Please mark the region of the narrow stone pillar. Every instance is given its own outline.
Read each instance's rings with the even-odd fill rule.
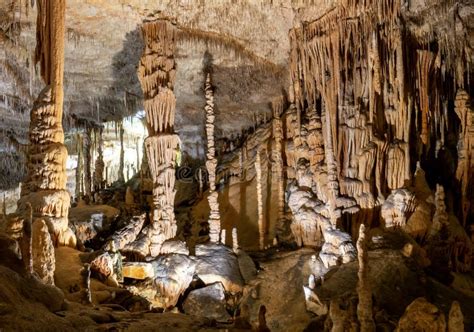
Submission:
[[[123,118],[119,123],[119,128],[120,148],[119,166],[118,175],[118,181],[121,182],[125,182],[124,173],[124,154],[125,156],[124,149],[124,137]]]
[[[90,128],[86,128],[84,132],[83,139],[83,145],[84,167],[84,193],[90,201],[92,198],[92,175],[91,171],[92,155],[91,151],[92,145],[91,134],[92,130]]]
[[[82,138],[80,134],[77,134],[76,138],[77,142],[77,157],[76,172],[75,176],[76,180],[76,185],[75,192],[76,200],[79,201],[83,192],[82,189],[83,167],[83,163],[82,150],[83,150],[82,143]]]
[[[94,191],[97,192],[103,189],[104,189],[104,172],[105,164],[103,158],[103,130],[102,126],[99,130],[98,146],[97,157],[95,162],[94,179]]]
[[[273,147],[272,152],[272,183],[277,187],[277,204],[278,208],[277,213],[277,231],[282,232],[284,228],[285,210],[285,182],[284,175],[283,152],[283,125],[281,115],[284,110],[284,98],[280,97],[272,102],[273,119],[272,124]]]
[[[68,213],[70,205],[70,196],[66,188],[67,175],[66,170],[67,150],[64,144],[64,134],[62,126],[63,104],[64,43],[65,39],[65,0],[57,0],[53,1],[41,0],[37,2],[38,7],[37,26],[37,42],[35,60],[40,63],[41,75],[46,85],[35,102],[32,110],[30,119],[27,176],[22,188],[21,197],[17,204],[19,212],[27,211],[26,203],[31,203],[34,219],[40,219],[45,221],[52,236],[54,245],[66,245],[75,246],[75,236],[68,226]]]
[[[372,293],[370,287],[370,282],[368,278],[368,270],[369,272],[366,233],[366,229],[364,224],[360,224],[359,237],[357,242],[358,258],[359,265],[358,276],[358,284],[357,289],[359,300],[357,308],[357,314],[360,325],[360,331],[367,332],[375,331],[375,324],[373,319],[372,302]]]
[[[175,185],[175,166],[180,156],[180,141],[178,135],[174,131],[174,125],[176,101],[173,91],[176,72],[176,66],[174,56],[176,32],[176,28],[170,21],[163,19],[151,21],[145,21],[142,26],[143,39],[145,44],[138,70],[138,75],[144,95],[144,105],[149,136],[145,140],[146,153],[148,158],[148,164],[153,182],[153,199],[152,226],[148,235],[151,256],[158,255],[163,241],[175,237],[177,229],[174,211]]]
[[[206,78],[205,89],[206,107],[205,105],[206,117],[206,130],[207,142],[206,165],[209,181],[209,191],[208,200],[210,209],[209,222],[209,227],[210,229],[209,234],[211,242],[219,242],[220,231],[221,227],[220,222],[220,216],[218,198],[218,193],[216,190],[216,176],[217,160],[215,156],[215,152],[214,123],[215,119],[214,108],[214,97],[210,74],[208,73]],[[225,243],[225,238],[221,240]]]
[[[263,205],[262,179],[262,174],[261,159],[260,152],[261,151],[257,150],[255,166],[256,174],[257,201],[258,222],[259,236],[259,246],[260,250],[264,250],[265,232]]]

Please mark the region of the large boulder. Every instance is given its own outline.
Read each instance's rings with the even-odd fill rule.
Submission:
[[[406,309],[397,326],[396,332],[422,331],[445,332],[447,326],[445,316],[436,306],[430,303],[424,298],[421,297],[414,300]]]
[[[113,207],[106,205],[90,205],[92,206],[83,205],[70,209],[69,214],[69,222],[76,235],[77,239],[84,243],[93,239],[101,232],[109,228],[114,220],[119,215],[120,211]]]
[[[218,282],[221,282],[226,291],[233,293],[241,292],[244,284],[244,281],[241,274],[237,257],[231,249],[223,245],[208,243],[210,244],[196,245],[195,249],[197,266],[196,264],[196,273],[203,282],[208,285]]]
[[[214,284],[198,289],[191,291],[185,301],[183,307],[186,314],[213,319],[220,322],[228,322],[231,318],[226,309],[225,293],[224,288],[221,283],[214,283]]]
[[[151,262],[154,270],[154,277],[145,279],[145,280],[128,287],[131,292],[135,294],[143,297],[149,301],[153,307],[167,309],[175,306],[180,296],[187,289],[191,282],[195,273],[196,267],[195,261],[190,257],[186,255],[176,254],[169,254],[159,257]]]

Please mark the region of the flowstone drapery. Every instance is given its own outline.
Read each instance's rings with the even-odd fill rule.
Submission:
[[[144,22],[142,26],[143,39],[145,44],[138,70],[138,75],[143,91],[147,126],[149,135],[145,140],[145,145],[149,168],[153,182],[153,204],[152,223],[146,237],[147,245],[152,256],[158,255],[164,241],[175,236],[177,229],[174,212],[175,182],[175,166],[179,160],[180,150],[180,139],[174,132],[174,124],[176,101],[173,91],[176,72],[176,66],[174,58],[176,28],[170,21],[163,19]]]

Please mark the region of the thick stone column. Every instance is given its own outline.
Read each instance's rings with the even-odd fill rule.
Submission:
[[[47,86],[42,91],[34,104],[31,114],[29,134],[28,167],[27,177],[22,187],[21,197],[18,203],[18,211],[23,212],[28,211],[27,203],[31,203],[34,222],[42,219],[47,225],[54,244],[75,246],[75,236],[68,227],[68,212],[70,204],[70,196],[66,188],[67,175],[66,170],[67,150],[64,144],[64,134],[62,126],[63,104],[64,43],[65,35],[65,0],[57,0],[53,1],[42,0],[38,2],[37,35],[36,61],[40,62],[41,75]]]
[[[175,184],[175,166],[180,155],[180,143],[179,138],[174,131],[174,124],[176,100],[173,91],[176,72],[176,66],[174,58],[176,30],[174,25],[170,21],[163,19],[147,21],[142,25],[143,40],[145,45],[138,69],[138,75],[144,95],[144,105],[149,136],[144,140],[149,167],[153,182],[153,205],[152,226],[148,235],[150,254],[155,257],[159,252],[164,241],[175,236],[177,229],[174,212]]]

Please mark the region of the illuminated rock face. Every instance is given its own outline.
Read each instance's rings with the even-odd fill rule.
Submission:
[[[142,28],[144,43],[144,50],[139,64],[138,75],[143,91],[147,125],[149,135],[145,140],[145,145],[149,168],[153,182],[153,204],[152,223],[147,235],[149,255],[155,256],[159,254],[163,241],[175,237],[177,228],[174,212],[175,182],[175,166],[180,154],[180,143],[179,138],[174,132],[174,123],[176,100],[173,91],[176,73],[174,56],[176,32],[173,24],[167,20],[158,20],[143,23]]]

